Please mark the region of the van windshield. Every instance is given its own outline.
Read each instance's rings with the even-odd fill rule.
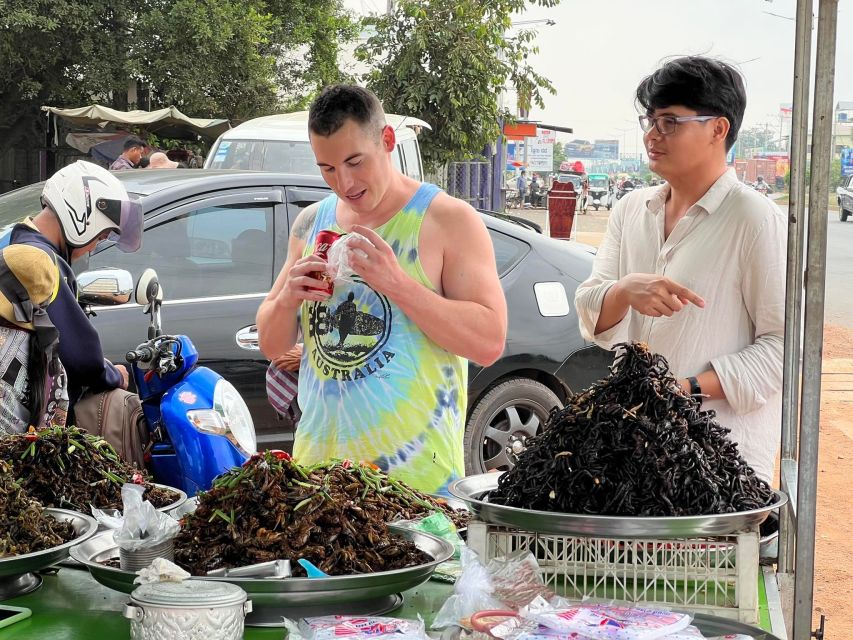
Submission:
[[[316,162],[309,142],[291,141],[247,140],[222,140],[216,149],[209,168],[214,169],[235,169],[273,171],[303,175],[320,175],[320,170]]]

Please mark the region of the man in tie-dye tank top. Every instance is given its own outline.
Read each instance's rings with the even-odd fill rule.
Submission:
[[[486,366],[501,356],[507,331],[506,304],[496,271],[492,244],[484,223],[470,205],[443,192],[434,185],[416,182],[396,169],[392,161],[396,138],[375,95],[359,86],[339,85],[325,89],[308,112],[310,140],[319,168],[334,194],[301,212],[291,230],[287,260],[269,295],[259,309],[257,320],[262,350],[272,360],[293,348],[300,330],[305,343],[299,378],[299,403],[303,413],[295,438],[294,457],[307,465],[334,457],[370,461],[424,492],[443,492],[450,481],[464,475],[463,435],[466,416],[467,360]],[[368,240],[358,242],[350,257],[356,274],[353,283],[336,285],[331,295],[312,289],[325,287],[313,274],[325,272],[326,262],[314,254],[317,233],[327,229],[342,233],[356,232]]]

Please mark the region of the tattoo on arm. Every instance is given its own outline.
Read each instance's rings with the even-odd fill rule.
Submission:
[[[304,240],[306,240],[312,229],[319,209],[319,203],[313,203],[304,209],[299,215],[294,223],[291,233],[294,237]]]

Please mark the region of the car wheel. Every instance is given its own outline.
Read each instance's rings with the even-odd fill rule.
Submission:
[[[839,218],[841,222],[846,222],[850,214],[851,213],[847,211],[843,208],[839,208]]]
[[[477,401],[466,426],[464,445],[466,474],[479,474],[494,470],[506,470],[515,465],[514,459],[523,450],[526,439],[537,434],[544,425],[552,408],[564,406],[557,395],[545,385],[527,378],[510,378],[493,387]]]

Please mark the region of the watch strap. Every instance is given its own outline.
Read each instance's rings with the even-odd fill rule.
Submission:
[[[687,378],[690,388],[690,395],[701,405],[703,398],[702,390],[697,378],[693,376]]]

